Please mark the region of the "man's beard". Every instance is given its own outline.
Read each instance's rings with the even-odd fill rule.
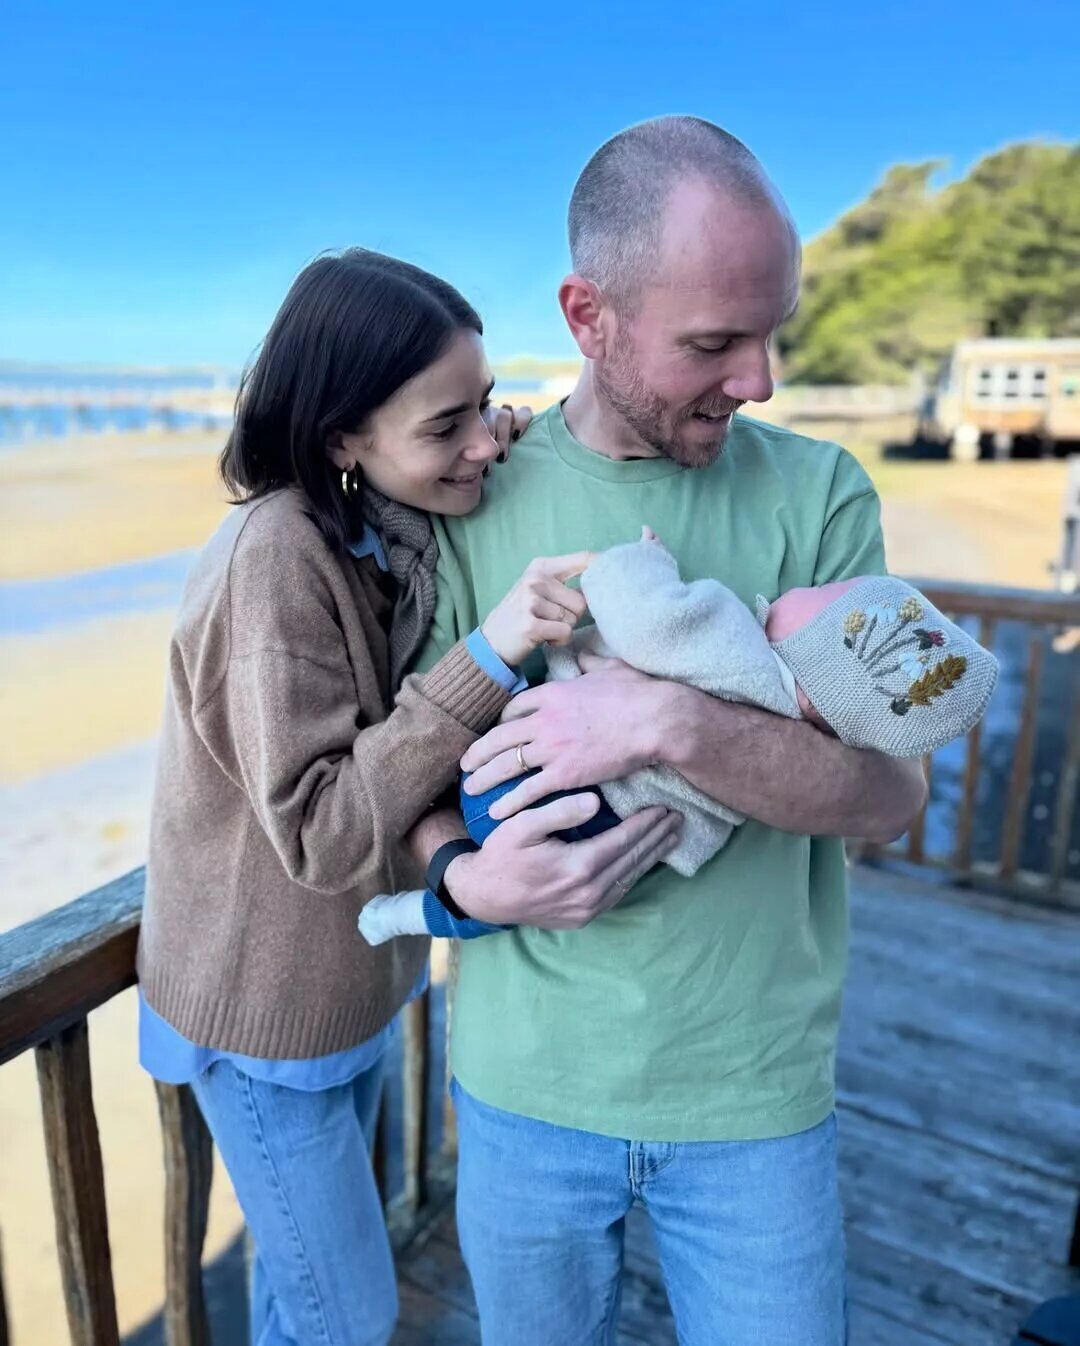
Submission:
[[[715,397],[701,399],[678,416],[670,410],[661,398],[648,389],[633,361],[632,352],[620,341],[610,361],[594,367],[594,382],[598,392],[644,443],[660,454],[686,467],[699,468],[711,465],[722,453],[730,422],[718,427],[715,439],[687,441],[680,434],[681,426],[692,420],[695,412],[716,416],[735,412],[742,403]]]

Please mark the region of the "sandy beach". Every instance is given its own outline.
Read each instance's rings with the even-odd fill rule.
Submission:
[[[229,509],[214,467],[221,436],[132,434],[44,442],[0,454],[0,855],[6,876],[2,925],[17,925],[140,863],[145,852],[148,799],[169,636],[180,578],[187,561]],[[953,464],[878,460],[874,436],[847,436],[882,489],[890,567],[901,573],[1036,587],[1045,587],[1058,544],[1065,463]],[[162,1169],[153,1089],[135,1064],[135,995],[129,992],[91,1016],[95,1098],[105,1160],[113,1254],[122,1330],[130,1331],[160,1306],[162,1291]],[[66,1340],[32,1058],[23,1056],[0,1072],[0,1226],[14,1346],[48,1346]],[[215,1181],[209,1255],[230,1243],[241,1221],[224,1174]]]

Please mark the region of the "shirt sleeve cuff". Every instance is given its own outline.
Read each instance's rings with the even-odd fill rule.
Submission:
[[[465,640],[465,646],[479,667],[494,681],[513,696],[529,687],[527,679],[505,663],[492,647],[480,629],[476,628]]]

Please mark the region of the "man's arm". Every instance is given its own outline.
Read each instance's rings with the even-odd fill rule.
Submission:
[[[469,787],[479,793],[520,774],[516,751],[520,745],[528,765],[540,769],[492,805],[491,816],[504,819],[553,792],[578,789],[624,776],[648,764],[663,763],[672,766],[710,797],[736,811],[783,830],[810,835],[835,835],[884,842],[901,835],[921,808],[926,789],[920,764],[848,747],[810,724],[720,699],[679,684],[651,678],[618,661],[583,655],[579,661],[586,674],[573,682],[547,684],[521,694],[508,705],[501,723],[471,747],[461,762],[473,774]]]
[[[688,688],[663,685],[654,689],[657,716],[655,745],[658,759],[668,763],[706,793],[736,810],[782,830],[811,835],[839,835],[879,842],[889,842],[905,832],[926,801],[927,787],[921,763],[849,747],[807,723],[716,700]],[[862,575],[886,573],[879,500],[866,471],[846,452],[837,456],[811,583],[818,585]]]
[[[808,723],[714,698],[693,689],[663,682],[655,690],[658,717],[656,747],[659,760],[669,764],[703,792],[731,808],[768,825],[799,834],[846,836],[885,844],[904,834],[926,801],[927,787],[921,762],[850,747]]]

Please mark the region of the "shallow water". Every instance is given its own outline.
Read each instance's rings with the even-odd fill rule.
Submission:
[[[0,582],[0,635],[35,634],[109,615],[174,608],[178,605],[187,573],[197,553],[193,548],[162,556],[48,579]]]

